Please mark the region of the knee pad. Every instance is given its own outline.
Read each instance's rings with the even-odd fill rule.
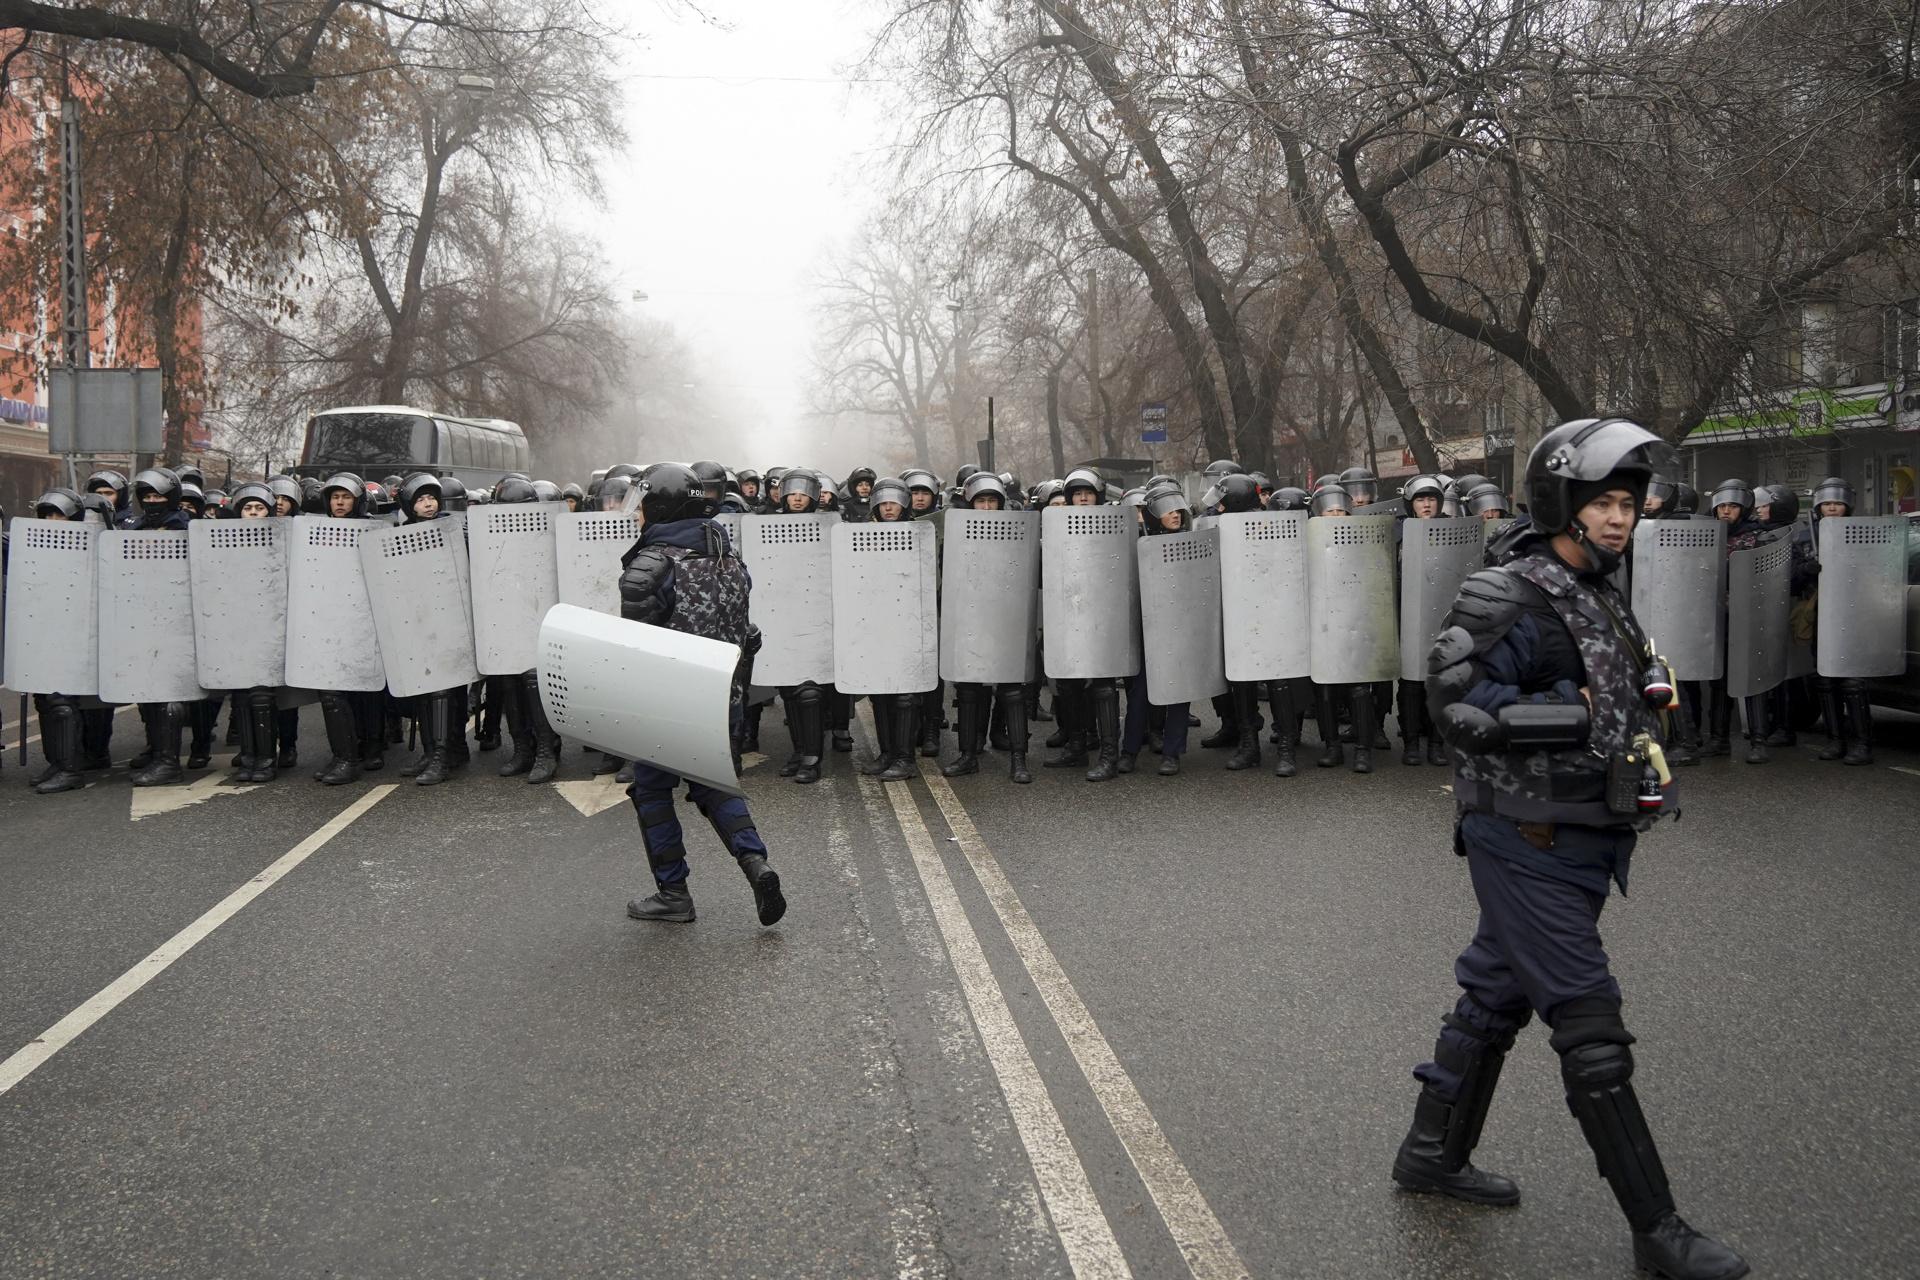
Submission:
[[[1601,1090],[1626,1083],[1633,1074],[1633,1060],[1628,1048],[1635,1040],[1620,1018],[1620,1002],[1614,998],[1591,996],[1572,999],[1556,1011],[1550,1044],[1561,1057],[1563,1078],[1570,1091]]]
[[[797,687],[793,692],[792,697],[795,705],[806,707],[816,706],[822,703],[824,698],[823,692],[819,685],[813,683],[809,683]]]

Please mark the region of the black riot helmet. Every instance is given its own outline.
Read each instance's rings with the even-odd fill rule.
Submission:
[[[968,463],[961,466],[956,470],[953,481],[953,486],[964,493],[966,482],[983,469],[975,464]]]
[[[135,504],[144,510],[170,511],[178,505],[181,495],[181,483],[172,471],[159,468],[140,471],[134,478],[132,488]],[[156,499],[149,503],[148,498]]]
[[[1239,463],[1230,459],[1217,459],[1207,464],[1203,473],[1210,483],[1218,481],[1221,477],[1231,474],[1242,474],[1246,470]]]
[[[290,515],[298,513],[304,504],[304,491],[299,481],[288,475],[274,475],[269,478],[266,485],[274,501],[270,504],[275,515]],[[288,505],[283,512],[279,504],[283,499]]]
[[[395,508],[395,499],[392,491],[383,484],[368,480],[365,484],[365,493],[367,512],[372,515],[383,515],[391,513]]]
[[[717,505],[717,513],[736,514],[744,515],[753,512],[749,501],[743,494],[729,491]]]
[[[187,464],[173,470],[181,484],[192,484],[204,492],[206,483],[203,471],[197,464]]]
[[[1495,484],[1487,482],[1481,484],[1465,495],[1464,506],[1466,514],[1473,517],[1483,517],[1489,512],[1498,512],[1501,517],[1510,513],[1510,507],[1506,494]]]
[[[448,476],[440,479],[443,506],[446,510],[459,512],[467,510],[469,503],[469,496],[465,484],[456,477]]]
[[[99,469],[90,474],[86,480],[84,488],[86,493],[98,493],[102,488],[111,490],[112,502],[117,507],[124,506],[128,498],[129,483],[124,474],[112,469]]]
[[[1674,481],[1662,475],[1656,474],[1650,478],[1646,496],[1647,501],[1659,500],[1661,504],[1661,514],[1670,511],[1678,490]]]
[[[415,511],[415,503],[422,494],[431,494],[444,509],[445,503],[445,493],[441,480],[429,473],[422,472],[409,475],[398,488],[399,506],[408,524],[435,517],[421,517]]]
[[[978,471],[966,481],[963,490],[963,504],[969,508],[974,508],[977,498],[983,495],[997,495],[1000,509],[1008,509],[1011,505],[1008,490],[998,475],[983,471]]]
[[[198,485],[184,480],[179,486],[178,505],[198,520],[204,512],[207,506],[205,495]]]
[[[1258,484],[1251,475],[1241,472],[1232,472],[1219,477],[1203,497],[1201,504],[1206,510],[1215,508],[1228,513],[1250,512],[1259,509],[1261,496]]]
[[[1105,499],[1105,485],[1103,479],[1094,468],[1082,467],[1071,470],[1063,481],[1063,491],[1067,496],[1069,504],[1073,502],[1073,495],[1077,490],[1088,489],[1095,493],[1097,502]]]
[[[538,502],[561,502],[562,494],[558,485],[551,481],[542,479],[537,479],[531,481]]]
[[[1718,518],[1718,508],[1723,505],[1735,505],[1740,509],[1735,523],[1744,522],[1751,516],[1755,501],[1754,489],[1746,481],[1736,478],[1730,478],[1719,483],[1712,492],[1708,504],[1709,512]]]
[[[642,469],[638,465],[631,463],[616,463],[606,469],[602,482],[620,478],[632,479],[642,473]]]
[[[914,489],[923,489],[938,496],[942,487],[939,478],[930,471],[923,468],[908,468],[901,473],[900,478],[910,491]]]
[[[79,495],[84,518],[89,518],[103,527],[110,527],[119,513],[112,499],[100,494],[90,492]]]
[[[1607,480],[1632,492],[1636,510],[1644,504],[1645,491],[1655,470],[1672,465],[1673,451],[1664,441],[1636,423],[1618,417],[1578,419],[1556,426],[1542,437],[1528,457],[1524,481],[1532,527],[1548,535],[1569,532],[1579,541],[1584,536],[1575,519],[1585,500],[1577,500],[1579,493]],[[1602,572],[1610,571],[1608,564],[1600,564]],[[1611,557],[1601,554],[1597,558],[1603,562]]]
[[[1052,478],[1040,482],[1035,486],[1032,497],[1034,508],[1043,510],[1053,504],[1053,500],[1064,495],[1064,481],[1056,478]]]
[[[217,488],[205,491],[205,505],[207,509],[224,515],[226,511],[229,497],[227,491]]]
[[[647,524],[659,524],[704,517],[712,511],[702,481],[691,467],[676,463],[657,463],[643,472],[637,483],[640,493],[640,507]]]
[[[1484,484],[1491,482],[1489,477],[1478,473],[1465,473],[1452,479],[1452,483],[1456,493],[1463,497],[1472,492]]]
[[[820,478],[815,472],[802,468],[793,468],[783,476],[779,511],[789,513],[810,513],[819,510],[821,491]],[[796,494],[804,498],[803,512],[793,512],[790,501]]]
[[[1695,514],[1698,508],[1698,492],[1690,483],[1682,481],[1676,483],[1676,490],[1671,513],[1675,517],[1689,517]]]
[[[353,504],[347,518],[363,517],[366,513],[366,487],[360,477],[350,472],[342,472],[328,478],[320,487],[318,511],[322,514],[331,515],[331,493],[335,491],[347,492],[351,497]]]
[[[1799,512],[1799,497],[1794,487],[1785,483],[1763,487],[1756,501],[1769,506],[1769,524],[1774,527],[1784,527],[1796,523]]]
[[[522,504],[539,502],[538,492],[533,482],[517,476],[506,476],[493,488],[491,499],[494,503],[509,504]]]
[[[397,494],[404,481],[402,476],[396,473],[384,477],[380,483],[388,492]]]
[[[620,511],[633,485],[633,480],[626,476],[609,476],[602,480],[599,496],[599,509],[603,511]]]
[[[1309,496],[1305,490],[1296,486],[1284,486],[1273,491],[1267,502],[1267,509],[1274,511],[1300,511],[1308,509]]]
[[[1337,485],[1341,483],[1341,477],[1335,473],[1326,473],[1314,478],[1310,487],[1310,492],[1315,492],[1330,485]]]
[[[1314,517],[1324,516],[1335,510],[1351,515],[1353,508],[1352,499],[1344,487],[1337,482],[1318,487],[1311,496],[1309,507],[1310,512]]]
[[[586,504],[587,494],[579,484],[570,482],[561,488],[560,493],[561,500],[568,503],[569,509],[576,512],[582,510]]]
[[[1340,482],[1356,505],[1366,505],[1371,503],[1377,498],[1377,478],[1372,470],[1363,466],[1356,466],[1347,469],[1340,474]]]
[[[307,476],[299,478],[302,492],[302,512],[308,514],[323,514],[325,509],[322,482],[315,477]]]
[[[1430,497],[1435,499],[1442,505],[1438,510],[1444,511],[1447,494],[1447,487],[1436,474],[1417,474],[1406,481],[1401,487],[1399,496],[1406,505],[1407,514],[1414,515],[1412,504],[1415,498]]]
[[[1832,502],[1843,502],[1847,508],[1846,515],[1852,515],[1855,508],[1855,494],[1853,488],[1843,477],[1831,476],[1821,480],[1813,489],[1811,499],[1815,518],[1819,518],[1819,509],[1822,504]]]
[[[699,460],[690,464],[690,469],[696,477],[706,494],[708,501],[717,505],[726,490],[728,477],[726,469],[722,463],[709,460]]]
[[[900,521],[911,519],[911,494],[904,482],[898,477],[876,478],[868,499],[869,519],[874,522],[887,522],[878,509],[883,502],[892,502],[900,505],[901,513],[896,519]]]
[[[266,483],[248,482],[236,487],[228,497],[226,505],[228,515],[238,518],[243,516],[242,507],[250,502],[260,502],[269,518],[275,514],[275,495]]]
[[[50,519],[79,520],[83,510],[81,495],[66,487],[56,487],[42,494],[34,500],[33,511],[36,518]]]
[[[736,472],[736,480],[743,494],[746,485],[751,484],[755,486],[754,499],[758,499],[764,486],[763,478],[760,472],[752,468],[745,468]]]
[[[1173,512],[1180,512],[1183,517],[1180,533],[1192,529],[1192,514],[1183,492],[1177,487],[1158,486],[1144,492],[1142,505],[1145,515],[1145,524],[1149,533],[1171,532],[1162,528],[1161,521],[1163,516]],[[1238,478],[1240,473],[1227,473]]]

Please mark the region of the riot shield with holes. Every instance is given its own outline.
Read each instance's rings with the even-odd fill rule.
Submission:
[[[641,528],[632,516],[614,512],[561,513],[554,522],[555,532],[558,601],[615,616],[620,615],[619,579],[622,559],[638,539]]]
[[[1904,516],[1882,517],[1825,517],[1817,525],[1820,570],[1815,652],[1818,673],[1825,677],[1874,678],[1902,675],[1907,665],[1906,624],[1908,585],[1908,527]]]
[[[188,531],[189,564],[192,586],[192,622],[199,684],[210,690],[236,690],[284,684],[289,588],[289,552],[294,522],[289,518],[194,520]]]
[[[747,517],[741,512],[722,512],[713,517],[713,522],[725,532],[731,545],[737,553],[741,553],[743,542],[743,522]]]
[[[729,726],[731,690],[741,651],[732,644],[562,604],[548,611],[540,632],[539,686],[543,709],[553,730],[564,738],[625,759],[639,761],[735,795],[742,794],[735,769]]]
[[[939,681],[938,584],[934,525],[924,521],[876,524],[836,524],[830,531],[835,686],[841,693],[862,694],[922,693],[933,689]]]
[[[437,520],[369,531],[360,539],[359,552],[389,691],[399,699],[467,685],[478,679],[471,620],[467,611],[454,543],[457,533],[448,521]]]
[[[93,695],[98,691],[98,562],[95,542],[105,532],[82,522],[16,518],[10,524],[9,568],[6,583],[5,671],[7,687],[18,693]]]
[[[992,684],[1024,682],[1029,676],[1038,620],[1041,513],[1029,511],[980,511],[957,507],[943,513],[939,676],[949,681]]]
[[[1791,542],[1786,535],[1757,547],[1733,551],[1728,557],[1726,692],[1733,697],[1748,697],[1768,692],[1787,680],[1791,645],[1789,629]]]
[[[1724,671],[1724,614],[1722,606],[1725,569],[1725,525],[1717,520],[1640,521],[1633,535],[1631,570],[1631,601],[1633,613],[1657,653],[1668,661],[1676,678],[1693,681],[1719,679]]]
[[[1399,675],[1400,663],[1395,595],[1394,520],[1317,517],[1307,521],[1311,679],[1321,685],[1391,681]]]
[[[339,691],[375,691],[385,687],[385,676],[358,548],[361,533],[381,527],[372,520],[303,516],[293,520],[289,553],[286,655],[286,683],[296,688]]]
[[[97,540],[99,615],[99,696],[113,703],[192,701],[206,697],[198,679],[193,626],[181,617],[192,609],[188,532],[169,530],[100,532]]]
[[[1221,576],[1218,527],[1138,538],[1135,546],[1142,627],[1142,653],[1148,700],[1156,706],[1204,701],[1227,691],[1222,645]]]
[[[541,619],[559,599],[554,524],[566,510],[564,503],[494,504],[467,511],[472,610],[477,666],[483,675],[517,674],[534,668],[538,660],[538,638]]]
[[[762,631],[762,647],[753,664],[754,685],[773,689],[809,683],[830,684],[834,677],[833,574],[831,528],[842,521],[830,513],[750,515],[743,522],[743,557],[754,580],[749,605],[750,621]]]
[[[1310,661],[1307,595],[1306,513],[1298,511],[1263,511],[1222,514],[1218,523],[1222,589],[1222,632],[1226,678],[1235,682],[1299,678],[1309,675]]]
[[[1142,669],[1142,645],[1140,627],[1136,521],[1131,511],[1120,507],[1061,507],[1050,507],[1041,513],[1042,586],[1045,668],[1049,678],[1091,678],[1132,676]]]
[[[1410,681],[1425,681],[1428,651],[1464,580],[1484,562],[1484,536],[1478,521],[1458,518],[1414,519],[1402,522],[1400,561],[1400,679]]]

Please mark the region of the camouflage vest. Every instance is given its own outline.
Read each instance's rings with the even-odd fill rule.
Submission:
[[[669,629],[741,645],[747,637],[749,624],[748,604],[751,581],[745,566],[729,545],[724,530],[709,524],[706,548],[700,551],[657,543],[655,548],[673,560],[675,609],[664,625]]]
[[[1585,670],[1584,683],[1592,695],[1591,728],[1586,749],[1474,755],[1455,751],[1456,798],[1463,807],[1518,820],[1608,826],[1643,826],[1643,818],[1610,812],[1603,798],[1609,758],[1627,751],[1636,733],[1657,733],[1657,721],[1641,696],[1641,679],[1646,663],[1646,643],[1623,597],[1606,581],[1579,577],[1549,553],[1520,556],[1501,567],[1533,585],[1571,634]]]

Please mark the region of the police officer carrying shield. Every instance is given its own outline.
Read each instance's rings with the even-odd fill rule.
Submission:
[[[1518,1204],[1516,1184],[1470,1164],[1507,1052],[1535,1012],[1551,1026],[1568,1104],[1631,1226],[1636,1263],[1671,1280],[1730,1280],[1749,1271],[1740,1256],[1680,1219],[1651,1132],[1632,1087],[1632,1037],[1621,1019],[1621,994],[1596,927],[1612,880],[1624,885],[1636,837],[1675,797],[1663,793],[1654,701],[1666,706],[1672,689],[1623,598],[1605,578],[1624,556],[1652,471],[1671,451],[1651,433],[1624,419],[1585,419],[1564,424],[1545,434],[1528,459],[1525,487],[1534,530],[1510,560],[1467,578],[1429,655],[1428,702],[1453,754],[1458,811],[1454,848],[1467,858],[1480,914],[1477,932],[1454,966],[1463,993],[1441,1031],[1432,1059],[1414,1070],[1422,1085],[1413,1122],[1393,1164],[1393,1179],[1405,1188],[1493,1206]]]
[[[752,657],[759,649],[759,631],[748,622],[750,578],[723,531],[706,518],[707,501],[692,470],[677,464],[657,464],[640,479],[642,536],[624,557],[619,585],[623,618],[739,645],[743,657],[734,678],[729,711],[730,735],[738,768],[741,713]],[[628,793],[635,807],[657,893],[628,903],[629,917],[657,922],[692,923],[695,918],[681,828],[673,797],[683,779],[640,760]],[[696,782],[687,782],[689,796],[741,868],[753,889],[759,922],[771,926],[785,914],[786,904],[778,876],[767,863],[767,852],[744,799]]]
[[[187,723],[188,710],[181,702],[139,703],[139,710],[147,735],[147,751],[135,758],[130,783],[137,787],[181,782],[184,777],[180,759],[181,734]],[[117,527],[123,530],[188,530],[190,515],[179,507],[183,484],[174,473],[162,467],[140,472],[133,481],[134,504],[120,519]],[[179,626],[176,619],[154,619],[155,626]]]
[[[1026,760],[1029,741],[1026,683],[1009,682],[992,685],[974,682],[956,682],[958,756],[941,767],[943,776],[952,777],[978,773],[980,753],[987,742],[992,709],[997,708],[1004,719],[1003,749],[1009,754],[1009,779],[1016,784],[1030,784],[1033,779]],[[980,471],[968,478],[961,498],[969,509],[998,511],[1009,508],[1009,492],[997,474]],[[891,780],[892,774],[881,773],[882,780]],[[876,511],[881,490],[876,489]]]
[[[401,776],[410,776],[418,786],[438,785],[448,780],[453,770],[466,766],[471,758],[466,738],[469,693],[465,684],[425,694],[416,701],[415,718],[421,737],[422,755],[399,770]],[[451,514],[443,508],[443,483],[431,473],[419,472],[408,477],[397,490],[404,524],[424,524]]]

